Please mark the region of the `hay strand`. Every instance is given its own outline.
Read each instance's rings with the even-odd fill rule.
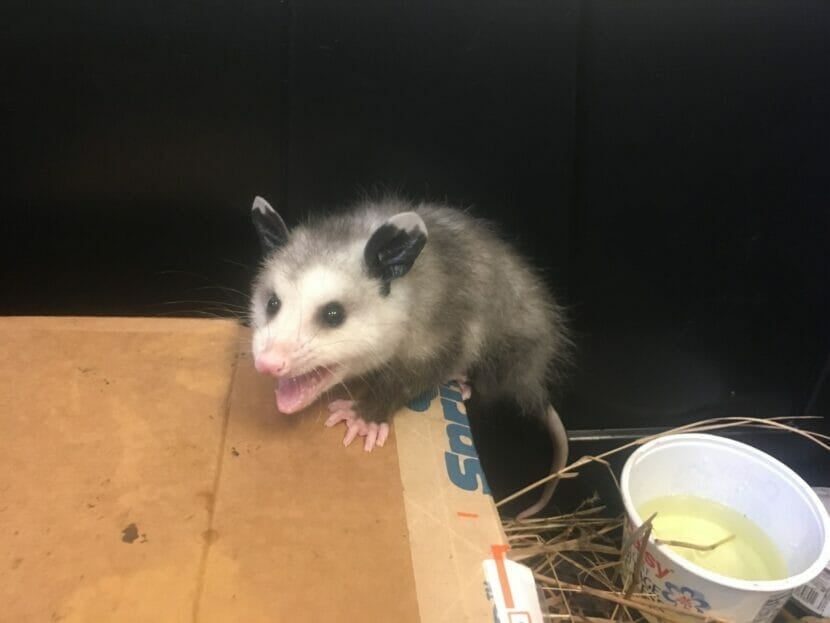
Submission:
[[[664,545],[700,551],[711,551],[722,545],[732,541],[736,535],[732,534],[710,545],[702,545],[690,543],[682,541],[661,539],[657,538],[654,541],[656,545]]]

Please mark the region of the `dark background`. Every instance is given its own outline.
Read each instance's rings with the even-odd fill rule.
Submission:
[[[0,11],[2,177],[0,185],[0,314],[236,315],[244,312],[245,296],[258,256],[247,210],[255,193],[271,199],[291,224],[308,211],[353,200],[359,193],[386,187],[417,198],[448,200],[500,221],[509,237],[541,267],[573,318],[580,362],[559,404],[577,454],[594,453],[649,430],[718,415],[788,416],[829,413],[827,367],[830,354],[830,4],[823,0],[789,2],[531,1],[516,2],[400,1],[79,2],[4,2]],[[481,414],[472,407],[477,443],[497,498],[545,472],[548,442],[533,425],[499,413]],[[814,484],[830,484],[828,454],[787,435],[749,434],[746,438],[786,460]],[[581,499],[590,485],[564,485],[565,498]]]

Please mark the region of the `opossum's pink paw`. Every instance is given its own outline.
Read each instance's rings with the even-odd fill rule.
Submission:
[[[369,453],[376,447],[383,447],[389,435],[389,427],[388,423],[367,422],[356,413],[354,401],[339,400],[329,404],[329,410],[331,414],[324,424],[329,427],[333,426],[342,421],[346,422],[347,429],[343,441],[344,446],[348,446],[359,436],[364,438],[364,450]]]
[[[449,385],[455,385],[459,390],[462,396],[462,400],[466,401],[472,396],[472,388],[466,375],[464,374],[458,374],[453,376],[445,383]]]
[[[348,400],[336,400],[328,405],[330,415],[325,422],[325,426],[331,427],[342,421],[346,421],[349,422],[355,419],[357,416],[355,409],[356,402]]]
[[[367,422],[358,416],[347,422],[347,430],[343,440],[344,446],[348,446],[359,436],[364,438],[364,451],[370,452],[376,447],[383,447],[389,435],[389,427],[388,423]]]

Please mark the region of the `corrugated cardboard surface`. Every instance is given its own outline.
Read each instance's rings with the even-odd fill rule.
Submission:
[[[394,440],[381,451],[367,455],[358,442],[348,449],[341,446],[342,429],[325,429],[321,412],[314,408],[296,417],[276,415],[272,380],[256,374],[245,355],[240,360],[230,400],[230,414],[212,527],[215,539],[207,557],[203,594],[199,607],[199,621],[343,621],[419,621],[410,558],[404,505],[397,465]]]
[[[411,550],[422,620],[431,622],[492,621],[490,606],[483,597],[484,581],[481,562],[491,556],[491,546],[505,543],[492,499],[486,492],[486,482],[475,451],[461,396],[450,388],[442,387],[439,395],[399,414],[395,421],[400,470],[411,543]]]
[[[342,428],[326,429],[318,407],[294,417],[275,414],[271,381],[253,372],[245,332],[229,321],[111,319],[0,318],[0,571],[0,621],[490,621],[480,567],[492,544],[503,542],[497,518],[464,428],[463,408],[450,391],[399,415],[387,447],[367,455],[358,444],[342,448]]]

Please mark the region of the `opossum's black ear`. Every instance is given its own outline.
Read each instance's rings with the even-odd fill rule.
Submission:
[[[258,235],[263,254],[267,255],[287,242],[289,235],[288,230],[283,220],[267,201],[261,197],[257,196],[253,201],[252,210],[252,217],[253,223]]]
[[[364,258],[370,275],[387,283],[406,274],[411,268],[427,242],[427,228],[421,217],[414,212],[403,212],[392,217],[380,226],[373,232],[364,249]]]

